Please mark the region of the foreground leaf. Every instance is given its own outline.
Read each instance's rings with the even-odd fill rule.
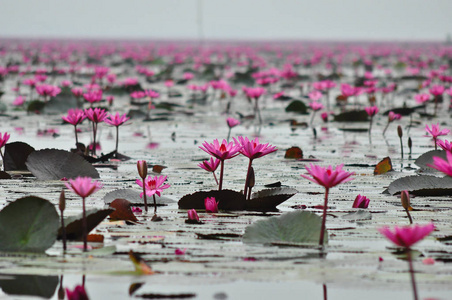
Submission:
[[[82,230],[82,213],[78,214],[80,215],[72,216],[66,218],[64,223],[66,228],[66,236],[67,240],[81,240],[83,235]],[[89,232],[95,228],[99,224],[111,213],[115,210],[111,209],[104,209],[100,210],[96,209],[86,210],[87,226],[87,231]],[[58,239],[62,239],[62,228],[60,227],[58,231]]]
[[[248,243],[259,243],[266,244],[279,243],[314,244],[318,244],[321,230],[321,219],[322,218],[311,212],[303,211],[294,211],[275,217],[271,217],[267,219],[258,221],[253,224],[246,227],[244,236],[243,237],[243,242]],[[328,234],[325,234],[324,243],[327,243],[328,239]]]
[[[58,276],[25,275],[18,275],[0,274],[0,286],[3,292],[8,295],[12,295],[31,296],[40,297],[48,299],[52,297],[58,285],[59,281]]]
[[[31,153],[35,151],[35,149],[29,145],[25,143],[21,142],[12,142],[14,143],[9,143],[5,145],[4,155],[5,157],[4,165],[5,171],[22,170],[27,170],[26,162],[28,157]]]
[[[447,161],[446,152],[447,151],[441,150],[431,150],[421,155],[415,160],[415,164],[420,167],[422,171],[427,172],[439,172],[436,170],[426,165],[428,164],[433,164],[433,157],[439,157],[446,161]]]
[[[447,176],[445,177],[439,177],[428,175],[423,175],[421,176],[407,176],[396,180],[391,183],[388,188],[388,192],[393,195],[399,193],[404,190],[408,190],[412,194],[420,196],[435,196],[452,195],[452,178]]]
[[[94,167],[79,155],[64,150],[50,149],[45,149],[43,150],[35,151],[29,155],[26,164],[27,167],[38,180],[59,180],[63,178],[73,179],[80,176],[95,178],[99,178],[99,174]]]
[[[59,217],[53,204],[46,200],[38,197],[30,196],[16,200],[5,207],[0,213],[0,251],[11,252],[44,252],[53,245],[56,240],[59,223]]]

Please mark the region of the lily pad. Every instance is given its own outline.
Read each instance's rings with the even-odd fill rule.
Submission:
[[[99,178],[99,173],[93,166],[80,156],[77,154],[63,150],[51,149],[45,149],[43,150],[35,151],[29,155],[26,164],[27,167],[38,180],[59,180],[63,178],[75,178],[79,176],[82,176],[94,178]]]
[[[3,292],[8,295],[33,296],[40,297],[48,299],[52,297],[58,285],[59,281],[58,276],[25,275],[18,275],[0,274],[1,277],[0,282],[0,286]]]
[[[26,164],[25,164],[28,157],[31,153],[35,151],[35,149],[26,143],[22,142],[12,142],[14,143],[9,143],[5,145],[4,155],[5,157],[4,165],[5,167],[5,171],[28,170]]]
[[[388,188],[388,192],[393,195],[400,192],[404,190],[408,190],[412,194],[420,196],[435,196],[452,195],[452,178],[447,176],[445,177],[439,177],[428,175],[422,175],[420,176],[409,176],[397,179],[390,184]]]
[[[350,221],[355,221],[370,220],[372,219],[372,215],[371,214],[368,210],[361,209],[356,211],[355,211],[342,216],[342,220],[343,219]]]
[[[333,117],[336,122],[367,122],[368,120],[368,115],[366,111],[364,110],[355,110],[351,111],[347,111]]]
[[[272,217],[264,220],[260,220],[251,225],[247,226],[243,238],[243,242],[248,243],[260,243],[264,244],[281,243],[312,244],[317,244],[319,241],[322,219],[314,213],[305,211],[295,211],[293,212],[285,213],[280,216]],[[326,232],[324,239],[324,243],[327,243],[328,239],[328,235]]]
[[[65,219],[66,236],[67,240],[81,240],[83,235],[82,230],[82,213],[75,216],[71,216]],[[87,231],[89,232],[95,228],[99,224],[109,215],[115,210],[111,209],[102,209],[100,210],[96,209],[86,210],[87,226]],[[58,239],[62,239],[62,228],[60,227],[58,231]]]
[[[117,189],[106,194],[103,199],[105,203],[109,205],[111,203],[116,199],[125,199],[135,206],[144,206],[143,200],[140,196],[141,191],[137,189]],[[156,195],[156,202],[158,206],[162,206],[170,204],[175,202],[174,200],[167,197],[162,196],[160,197]],[[148,204],[153,204],[153,199],[148,197]]]
[[[136,222],[138,221],[131,209],[131,203],[125,199],[115,199],[109,206],[115,209],[110,215],[110,219],[113,220],[122,220]]]
[[[294,146],[288,149],[287,148],[284,158],[287,159],[299,159],[303,158],[303,152],[300,147]]]
[[[212,190],[210,191],[201,191],[186,195],[181,198],[178,203],[180,209],[205,209],[204,200],[208,197],[214,197],[218,203],[218,208],[221,210],[245,210],[245,197],[242,193],[230,190]]]
[[[6,206],[0,213],[0,251],[9,252],[43,252],[52,246],[56,240],[59,223],[59,217],[53,204],[47,200],[39,197],[30,196],[28,197],[20,198]]]
[[[420,167],[422,171],[429,172],[436,172],[436,170],[426,165],[429,164],[433,164],[433,157],[439,157],[447,161],[446,152],[447,151],[441,150],[431,150],[421,155],[415,160],[415,164]]]
[[[307,114],[307,106],[302,101],[298,100],[294,100],[285,108],[286,112],[293,112],[301,114]]]
[[[253,193],[250,200],[245,202],[246,206],[245,205],[246,210],[251,210],[266,211],[275,210],[278,205],[290,198],[298,192],[296,189],[290,188],[274,188],[272,189],[268,189],[262,190],[256,193]]]
[[[378,163],[375,167],[374,171],[374,175],[381,175],[386,173],[390,171],[393,171],[392,162],[390,158],[391,157],[386,157]]]

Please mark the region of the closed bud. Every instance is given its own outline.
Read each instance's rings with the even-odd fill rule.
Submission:
[[[188,219],[190,220],[199,222],[199,218],[195,209],[191,209],[187,211],[188,215]]]
[[[402,128],[400,125],[397,127],[397,131],[399,138],[402,138],[403,134]]]
[[[61,212],[65,210],[65,205],[66,203],[64,190],[62,188],[61,194],[60,192],[59,203],[59,209]]]
[[[410,198],[409,194],[407,190],[405,190],[401,192],[401,202],[404,209],[407,210],[410,208]]]
[[[145,179],[147,175],[148,171],[148,169],[147,164],[145,160],[140,160],[138,161],[137,162],[137,168],[139,175],[142,179]]]

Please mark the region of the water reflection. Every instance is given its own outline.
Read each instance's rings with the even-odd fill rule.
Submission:
[[[59,282],[58,276],[27,275],[5,274],[0,274],[0,286],[4,293],[11,295],[36,296],[44,298],[51,298],[55,292]]]

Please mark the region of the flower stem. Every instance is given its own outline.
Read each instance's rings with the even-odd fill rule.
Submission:
[[[212,172],[217,185],[219,184],[218,180],[216,176],[215,172]]]
[[[83,251],[86,252],[87,250],[87,234],[88,236],[87,229],[87,222],[85,204],[85,197],[82,197],[83,209],[82,227],[83,241]]]
[[[96,140],[97,126],[95,122],[92,123],[93,133],[93,142],[92,155],[95,156],[96,154]]]
[[[148,211],[147,203],[147,199],[145,187],[146,182],[145,184],[145,178],[142,178],[143,193],[143,197],[145,210],[146,214]]]
[[[313,111],[310,121],[310,123],[309,124],[311,128],[312,126],[312,125],[316,112],[317,111]]]
[[[78,138],[77,129],[77,125],[74,125],[75,138],[76,144],[76,151],[78,148]]]
[[[229,128],[227,139],[228,143],[229,141],[229,140],[231,132],[231,128]]]
[[[388,122],[385,127],[382,134],[384,137],[386,130],[387,130],[390,123],[391,122]]]
[[[413,291],[414,300],[418,300],[417,286],[416,286],[414,270],[412,260],[411,249],[409,248],[406,250],[408,251],[407,256],[409,266],[409,270],[410,274],[412,287]]]
[[[5,171],[5,162],[4,155],[1,151],[1,147],[0,150],[0,154],[2,159],[3,171]]]
[[[119,126],[116,126],[116,137],[115,152],[115,157],[119,156],[118,155],[118,151],[119,135]]]
[[[319,245],[320,246],[323,248],[324,239],[325,229],[326,220],[327,210],[328,200],[329,188],[325,188],[325,195],[323,211],[322,222],[321,230],[320,234]]]
[[[433,137],[434,142],[435,146],[435,150],[437,150],[437,137]]]
[[[244,189],[244,193],[245,197],[247,196],[247,192],[249,179],[251,170],[252,160],[251,158],[249,161],[249,163],[246,177]]]
[[[67,249],[66,234],[66,230],[64,222],[64,218],[63,211],[61,211],[61,224],[62,232],[63,248],[64,253]]]
[[[219,190],[222,190],[223,177],[224,169],[224,160],[221,160],[220,176],[219,183]]]
[[[154,214],[158,213],[157,212],[157,207],[155,194],[153,194],[154,208]]]

